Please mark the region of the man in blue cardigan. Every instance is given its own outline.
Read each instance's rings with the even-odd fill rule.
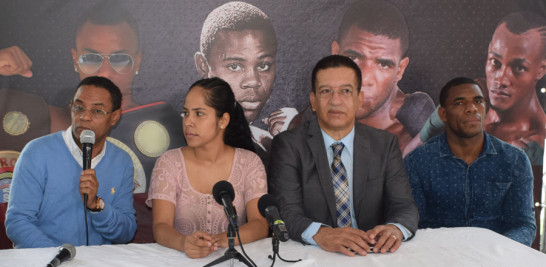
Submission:
[[[71,125],[66,131],[62,131],[38,138],[28,143],[23,150],[15,166],[6,220],[6,231],[16,248],[43,247],[59,246],[64,243],[70,243],[77,246],[86,244],[93,245],[129,242],[134,236],[136,229],[135,211],[133,207],[133,166],[130,155],[106,139],[110,129],[121,117],[121,93],[118,87],[108,79],[103,77],[92,76],[82,80],[78,86],[71,102]],[[82,171],[83,164],[80,135],[83,130],[92,130],[96,137],[92,150],[91,168]],[[83,194],[88,194],[88,202],[83,204]],[[86,237],[86,222],[89,230]],[[84,219],[87,212],[87,223]]]

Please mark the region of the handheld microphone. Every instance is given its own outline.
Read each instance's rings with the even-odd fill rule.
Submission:
[[[229,221],[237,230],[238,224],[238,219],[237,214],[235,208],[232,203],[232,201],[235,197],[235,193],[232,184],[227,181],[219,181],[214,185],[212,190],[214,198],[218,203],[224,206],[224,210]]]
[[[48,267],[54,267],[59,266],[62,262],[67,261],[73,259],[76,254],[76,250],[74,246],[70,244],[63,244],[63,245],[59,247],[59,249],[58,253],[55,257],[47,266]]]
[[[95,134],[93,131],[89,130],[83,130],[80,135],[80,143],[82,144],[83,160],[83,170],[86,170],[91,168],[92,151],[93,144],[95,143]]]
[[[262,216],[265,217],[270,225],[270,227],[279,239],[280,241],[284,242],[289,239],[289,235],[284,222],[281,218],[277,206],[278,206],[273,196],[269,195],[270,194],[265,194],[259,199],[258,204],[259,211]]]
[[[80,135],[80,143],[82,144],[83,160],[83,170],[86,170],[91,168],[92,151],[93,144],[95,143],[95,133],[91,130],[83,130]],[[84,200],[84,206],[88,205],[87,204],[88,198],[88,194],[84,192],[83,196]]]

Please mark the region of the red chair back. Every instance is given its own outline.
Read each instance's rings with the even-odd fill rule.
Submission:
[[[9,203],[0,203],[0,249],[9,249],[13,248],[13,244],[9,238],[7,237],[5,225],[5,215],[7,210],[8,204]]]
[[[145,201],[147,198],[147,193],[137,193],[133,194],[134,200],[134,207],[136,211],[137,223],[137,230],[134,238],[132,243],[154,243],[153,235],[152,222],[153,224],[152,212],[151,208],[147,207]]]

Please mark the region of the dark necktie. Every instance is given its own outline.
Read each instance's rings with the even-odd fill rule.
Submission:
[[[334,153],[334,158],[331,167],[332,181],[334,186],[334,190],[336,198],[337,222],[338,227],[342,227],[351,226],[350,202],[350,198],[348,182],[346,170],[341,160],[341,154],[344,147],[343,143],[335,143],[331,145]]]

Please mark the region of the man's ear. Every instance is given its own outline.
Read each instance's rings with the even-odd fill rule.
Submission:
[[[77,73],[77,53],[75,49],[71,49],[71,53],[72,59],[73,61],[74,69]]]
[[[538,71],[536,79],[539,80],[543,78],[545,76],[546,72],[546,59],[545,59],[541,61],[541,66],[539,67],[539,71]]]
[[[135,74],[139,74],[138,73],[140,69],[141,62],[142,56],[142,50],[139,50],[134,57],[134,68]]]
[[[400,81],[403,77],[405,70],[409,64],[409,57],[404,57],[404,58],[400,60],[399,68],[396,77],[396,82]]]
[[[361,108],[364,102],[365,96],[363,91],[362,88],[359,92],[358,90],[358,96],[359,100],[358,98],[359,104],[359,109]]]
[[[311,106],[312,107],[312,111],[316,111],[315,108],[315,97],[316,97],[314,92],[311,92],[309,97]]]
[[[206,58],[204,54],[200,52],[196,52],[194,56],[195,65],[197,70],[199,74],[202,78],[207,78],[209,77],[210,69]]]
[[[332,55],[336,55],[339,54],[339,44],[338,42],[334,40],[331,45],[331,53]]]
[[[120,120],[121,116],[121,109],[122,108],[118,109],[112,112],[112,114],[110,124],[112,126],[116,125],[116,123]]]
[[[440,106],[437,111],[440,118],[444,123],[447,123],[447,118],[446,111],[444,107]]]

